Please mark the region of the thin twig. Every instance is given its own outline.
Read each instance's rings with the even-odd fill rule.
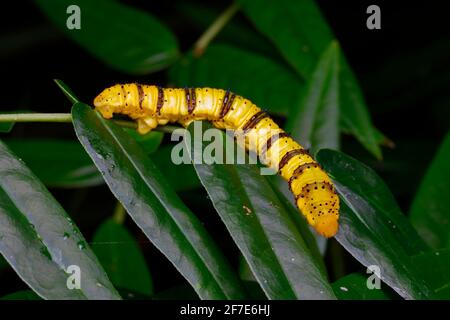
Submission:
[[[10,114],[0,114],[0,123],[3,122],[44,122],[67,123],[72,123],[72,117],[70,113],[18,113],[14,114],[12,113]],[[123,127],[128,128],[136,129],[137,125],[135,121],[117,120],[112,120],[117,124]],[[167,125],[155,128],[154,131],[157,131],[165,133],[171,133],[175,130],[181,127]]]
[[[14,114],[0,114],[0,122],[57,122],[68,123],[72,122],[72,118],[70,113],[18,113]]]
[[[194,56],[198,57],[202,55],[210,43],[226,25],[236,13],[239,9],[239,5],[237,3],[233,3],[219,16],[199,38],[194,45]]]
[[[3,122],[49,122],[68,123],[72,123],[72,115],[69,113],[10,113],[8,114],[0,114],[0,123]],[[119,120],[112,120],[118,125],[125,128],[136,129],[137,125],[135,121]],[[157,132],[171,133],[177,129],[179,129],[182,127],[170,126],[161,126],[152,130]]]

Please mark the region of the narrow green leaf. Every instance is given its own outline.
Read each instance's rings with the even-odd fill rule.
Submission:
[[[173,145],[167,145],[160,148],[154,153],[150,156],[153,161],[158,168],[163,174],[166,180],[170,184],[171,188],[177,191],[184,191],[201,187],[201,184],[195,171],[191,163],[187,164],[183,163],[176,165],[171,160],[172,151],[174,147]]]
[[[325,254],[327,247],[328,239],[322,236],[313,230],[304,218],[299,212],[296,206],[295,200],[289,188],[288,183],[283,179],[277,175],[268,178],[273,188],[285,204],[291,217],[296,224],[298,230],[302,235],[312,252],[312,254],[316,255],[323,266],[323,268],[326,272],[326,269],[323,263],[322,259]]]
[[[6,133],[10,132],[13,128],[15,124],[15,122],[0,122],[0,133]],[[12,112],[0,112],[0,114],[5,114],[16,113],[16,111]]]
[[[303,88],[303,83],[299,77],[283,66],[263,56],[240,49],[222,44],[208,46],[206,53],[199,58],[195,58],[190,54],[171,68],[169,73],[171,81],[180,86],[214,87],[228,89],[249,99],[262,108],[266,108],[272,113],[285,115],[298,106]]]
[[[243,297],[238,278],[218,249],[202,225],[184,204],[170,187],[161,173],[137,143],[119,127],[111,121],[104,120],[99,113],[91,110],[89,106],[82,104],[75,104],[72,111],[74,125],[77,136],[85,149],[101,172],[105,180],[112,192],[154,245],[168,258],[193,287],[199,296],[204,299],[237,299]]]
[[[334,38],[332,32],[314,1],[310,0],[282,0],[277,2],[264,0],[238,0],[244,12],[259,30],[269,38],[277,47],[288,63],[292,65],[296,71],[306,79],[309,79],[314,71],[315,67],[320,56]]]
[[[162,141],[164,134],[165,133],[153,131],[145,135],[143,135],[139,134],[135,129],[124,128],[124,129],[141,147],[147,154],[150,154],[156,151],[160,145]]]
[[[67,214],[29,169],[0,141],[0,252],[23,280],[40,296],[47,299],[116,299],[120,298],[78,229]],[[80,289],[70,289],[67,285],[68,279],[73,273],[69,266],[78,266],[81,273],[81,284]]]
[[[124,300],[149,300],[152,298],[147,295],[144,295],[136,292],[134,291],[126,290],[118,288],[118,292],[120,293]]]
[[[14,126],[15,123],[13,122],[4,122],[0,123],[0,133],[7,133],[11,131]]]
[[[448,272],[450,269],[450,248],[439,250],[429,253],[425,253],[418,255],[412,257],[414,265],[416,265],[422,276],[433,290],[432,298],[437,299],[450,300],[450,273]]]
[[[54,79],[54,81],[61,90],[69,100],[72,104],[79,102],[79,100],[73,92],[63,81],[58,79]]]
[[[367,285],[368,275],[364,276],[358,273],[353,273],[348,275],[341,278],[332,284],[335,293],[339,300],[389,300],[390,296],[385,292],[384,292],[382,288],[378,289],[377,288],[369,289]]]
[[[7,295],[0,298],[0,300],[41,300],[41,299],[37,294],[30,290],[24,290],[22,291],[18,291]]]
[[[441,248],[450,247],[450,198],[444,196],[450,188],[450,131],[442,143],[439,150],[432,161],[413,201],[410,211],[410,220],[419,233],[430,246],[436,249]]]
[[[252,281],[256,282],[257,281],[248,264],[243,255],[241,254],[239,257],[239,278],[245,281]]]
[[[334,36],[331,30],[316,4],[313,0],[285,0],[277,1],[255,0],[238,0],[244,12],[261,32],[267,36],[276,46],[284,58],[294,69],[300,75],[306,80],[310,80],[320,57],[333,40]],[[341,55],[339,80],[340,94],[340,124],[345,130],[349,131],[377,158],[381,158],[381,151],[376,142],[374,130],[366,104],[356,78],[345,58]]]
[[[372,124],[369,113],[362,90],[355,75],[351,69],[345,57],[341,55],[339,84],[340,86],[340,126],[343,131],[349,132],[357,138],[362,145],[378,159],[381,159],[382,154],[378,144],[378,131]]]
[[[3,268],[7,268],[9,266],[7,262],[3,257],[3,256],[0,255],[0,272]]]
[[[247,291],[249,295],[249,300],[267,300],[267,298],[264,292],[261,288],[257,282],[253,281],[243,281],[243,285],[244,285],[246,289],[246,293]]]
[[[270,179],[266,179],[270,182],[273,189],[279,198],[281,203],[298,230],[305,242],[311,253],[324,275],[328,273],[325,264],[323,260],[323,255],[319,247],[319,242],[316,238],[325,239],[318,234],[311,231],[311,228],[306,220],[298,209],[296,208],[295,203],[292,199],[294,199],[291,192],[289,195],[291,198],[290,200]],[[285,180],[281,181],[286,184],[287,184]]]
[[[148,269],[144,258],[136,241],[125,227],[110,219],[102,223],[93,236],[91,247],[102,265],[105,269],[112,283],[118,288],[144,295],[151,296],[153,292],[153,285],[151,276]]]
[[[193,300],[198,300],[198,297],[194,290],[190,286],[186,285],[182,285],[184,286],[179,286],[168,289],[167,289],[152,296],[152,300],[190,300],[195,301]]]
[[[77,141],[67,140],[27,139],[9,139],[5,141],[8,146],[17,156],[23,160],[32,171],[46,186],[53,187],[83,187],[99,185],[104,183],[102,177],[89,157],[87,156],[82,147]]]
[[[395,148],[395,144],[392,140],[377,129],[375,127],[374,135],[375,133],[375,138],[377,142],[377,144],[388,147],[392,149]]]
[[[339,85],[338,81],[339,69],[339,50],[337,42],[332,42],[328,49],[324,53],[320,59],[308,85],[304,99],[296,113],[289,117],[286,129],[294,138],[299,140],[305,148],[311,148],[313,154],[317,150],[324,148],[339,149]]]
[[[338,185],[338,190],[344,190],[341,194],[345,202],[347,202],[352,209],[358,209],[358,200],[363,207],[372,208],[380,213],[377,216],[385,227],[389,225],[390,232],[408,255],[411,255],[430,250],[424,242],[419,236],[400,209],[389,189],[383,181],[373,170],[357,160],[340,152],[325,149],[318,152],[317,159]],[[365,216],[363,218],[369,219],[369,216]],[[375,221],[370,221],[372,225]]]
[[[15,122],[0,122],[0,133],[9,133],[13,128],[15,124]],[[27,110],[13,110],[15,111],[0,112],[0,115],[14,114],[21,113],[28,113],[31,111]]]
[[[415,265],[412,263],[410,255],[426,251],[428,248],[412,227],[407,219],[401,212],[388,188],[375,172],[356,160],[337,151],[324,149],[318,152],[317,159],[332,178],[341,197],[340,224],[339,231],[336,238],[355,258],[365,266],[376,265],[380,267],[382,280],[390,286],[400,295],[405,298],[421,299],[429,297],[429,289],[417,272]]]
[[[178,49],[176,39],[172,33],[152,15],[146,12],[124,5],[117,1],[103,0],[92,1],[88,0],[61,0],[57,1],[35,0],[36,3],[52,22],[56,24],[65,34],[103,62],[120,71],[131,74],[143,74],[162,69],[173,63],[178,56]],[[76,22],[77,10],[74,5],[79,7],[79,14],[80,28],[68,28]]]
[[[208,128],[212,125],[200,122],[195,122],[188,127],[189,135],[185,135],[184,140],[198,175],[222,220],[225,224],[233,239],[243,254],[255,277],[269,299],[333,299],[334,295],[324,274],[307,247],[304,240],[298,232],[294,223],[290,218],[282,203],[267,181],[260,173],[257,165],[210,164],[205,157],[202,163],[195,163],[198,155],[204,155],[208,152],[204,149],[209,144],[201,141],[202,136],[196,126]],[[215,141],[222,148],[233,143],[231,138],[226,136],[218,129],[216,139],[229,140],[225,144]],[[223,149],[215,151],[217,155]],[[235,145],[232,150],[237,150]]]

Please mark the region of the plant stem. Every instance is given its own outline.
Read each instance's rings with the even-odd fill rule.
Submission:
[[[233,3],[217,18],[201,36],[196,42],[194,46],[194,56],[198,57],[202,55],[210,43],[225,26],[231,19],[239,9],[239,5],[237,3]]]
[[[0,114],[0,123],[3,122],[44,122],[67,123],[72,123],[72,117],[70,113],[14,113],[16,114],[10,113],[12,114]],[[117,124],[123,127],[135,129],[137,128],[137,124],[133,121],[119,120],[112,120]],[[171,133],[179,127],[167,125],[153,129],[156,131],[167,133]]]
[[[15,114],[0,114],[0,122],[57,122],[68,123],[72,122],[72,118],[70,113],[19,113]]]

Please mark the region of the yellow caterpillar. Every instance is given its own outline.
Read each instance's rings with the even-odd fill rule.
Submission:
[[[334,236],[338,230],[339,208],[339,199],[328,176],[306,150],[285,133],[267,114],[249,100],[225,90],[209,88],[188,88],[182,89],[133,84],[118,84],[106,89],[95,98],[94,105],[104,118],[111,119],[114,113],[126,115],[138,121],[138,133],[145,134],[159,125],[164,125],[169,122],[177,122],[186,127],[194,120],[207,120],[212,122],[214,126],[221,129],[240,130],[248,141],[253,141],[258,143],[246,143],[245,147],[257,153],[267,166],[276,168],[281,176],[289,182],[289,186],[296,200],[296,204],[311,226],[322,235],[326,237]]]

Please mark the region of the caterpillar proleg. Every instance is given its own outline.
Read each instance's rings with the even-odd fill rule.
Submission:
[[[126,115],[137,121],[139,133],[144,134],[160,125],[164,125],[170,122],[177,122],[186,127],[194,120],[208,120],[217,128],[238,131],[246,137],[247,141],[252,141],[257,143],[246,142],[245,147],[257,153],[267,166],[277,168],[279,174],[289,183],[289,187],[295,198],[297,206],[309,223],[317,232],[326,237],[334,236],[338,230],[339,208],[339,199],[330,178],[315,160],[309,155],[307,151],[287,134],[263,111],[249,100],[231,92],[220,89],[206,88],[163,88],[156,86],[133,83],[129,84],[118,84],[106,89],[95,98],[94,105],[104,118],[111,119],[114,113]]]

